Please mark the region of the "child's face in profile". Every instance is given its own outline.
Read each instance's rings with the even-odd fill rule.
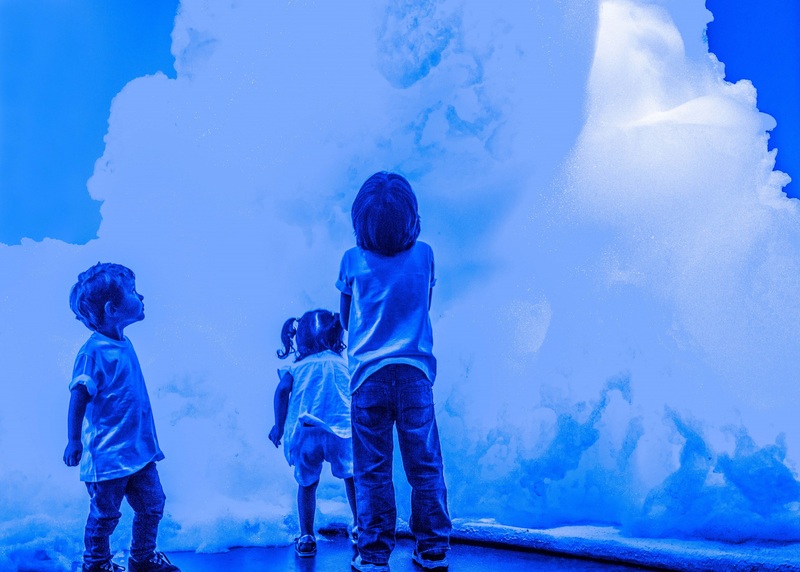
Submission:
[[[114,316],[120,328],[124,328],[126,326],[144,319],[144,311],[143,296],[136,291],[135,280],[130,280],[123,283],[123,295],[116,309]]]

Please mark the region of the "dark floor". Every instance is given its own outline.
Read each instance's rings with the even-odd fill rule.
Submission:
[[[184,572],[257,572],[346,572],[350,570],[349,562],[352,556],[352,549],[348,540],[343,535],[332,538],[318,537],[318,551],[315,558],[299,558],[295,556],[293,546],[262,548],[237,548],[221,554],[170,553],[168,558]],[[638,568],[565,558],[537,553],[455,544],[449,554],[450,570],[454,572],[466,571],[481,572],[498,570],[510,572],[630,572]],[[390,564],[392,572],[418,572],[422,570],[410,561],[413,545],[410,540],[400,539],[391,557]]]

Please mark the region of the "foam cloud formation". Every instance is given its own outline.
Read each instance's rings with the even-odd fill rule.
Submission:
[[[562,0],[529,4],[421,0],[346,7],[310,2],[267,3],[184,0],[172,32],[177,79],[158,74],[132,80],[113,101],[104,152],[88,185],[93,198],[104,200],[99,238],[81,247],[50,240],[0,248],[0,341],[6,366],[7,397],[0,405],[0,491],[0,570],[35,560],[39,569],[63,570],[80,554],[87,499],[76,472],[61,464],[71,362],[89,332],[71,316],[66,297],[79,272],[101,259],[131,266],[147,305],[147,319],[128,330],[145,372],[165,459],[159,468],[169,501],[158,541],[164,550],[221,550],[236,545],[288,543],[295,534],[294,481],[282,455],[268,444],[280,325],[311,307],[337,307],[336,277],[341,253],[353,243],[348,209],[360,184],[377,169],[401,170],[418,193],[423,230],[438,259],[433,314],[439,373],[435,389],[453,517],[491,517],[505,523],[538,528],[577,522],[618,525],[626,534],[745,540],[800,540],[797,421],[790,406],[798,401],[798,357],[785,349],[800,325],[797,203],[781,194],[788,177],[776,171],[766,141],[774,120],[758,111],[755,88],[746,81],[731,85],[701,39],[709,15],[701,2]],[[326,473],[320,492],[318,523],[345,521],[348,511],[343,489]],[[129,521],[122,521],[113,546],[126,547]]]

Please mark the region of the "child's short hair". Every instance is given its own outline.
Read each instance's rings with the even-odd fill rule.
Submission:
[[[360,248],[384,255],[391,256],[408,249],[415,244],[420,232],[420,221],[417,200],[411,186],[404,177],[396,173],[378,172],[367,179],[359,191],[352,205],[351,215],[357,244]]]
[[[281,341],[284,347],[276,352],[279,358],[283,359],[294,353],[296,362],[306,357],[326,350],[330,350],[341,355],[346,346],[343,342],[343,329],[338,314],[322,309],[318,309],[304,313],[300,319],[290,318],[284,323],[281,333]]]
[[[72,288],[70,292],[70,307],[78,319],[91,330],[97,330],[103,323],[105,319],[105,304],[108,300],[115,304],[119,304],[124,294],[124,286],[135,279],[134,273],[126,267],[118,264],[97,262],[99,263],[78,275],[78,281]]]

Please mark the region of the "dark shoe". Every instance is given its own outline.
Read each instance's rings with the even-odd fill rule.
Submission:
[[[147,560],[142,562],[129,558],[128,563],[130,572],[180,572],[179,568],[171,563],[164,553],[160,552],[156,552]]]
[[[125,568],[112,562],[111,560],[105,562],[88,565],[85,563],[82,564],[82,572],[121,572],[125,570]]]
[[[310,534],[306,534],[295,539],[295,552],[300,557],[311,557],[315,556],[317,550],[315,537]]]
[[[413,562],[426,570],[443,571],[448,570],[449,566],[447,559],[446,553],[420,555],[415,548],[413,552],[412,557]]]
[[[389,564],[375,564],[361,561],[361,555],[357,555],[351,562],[351,566],[352,570],[359,572],[390,572]]]

